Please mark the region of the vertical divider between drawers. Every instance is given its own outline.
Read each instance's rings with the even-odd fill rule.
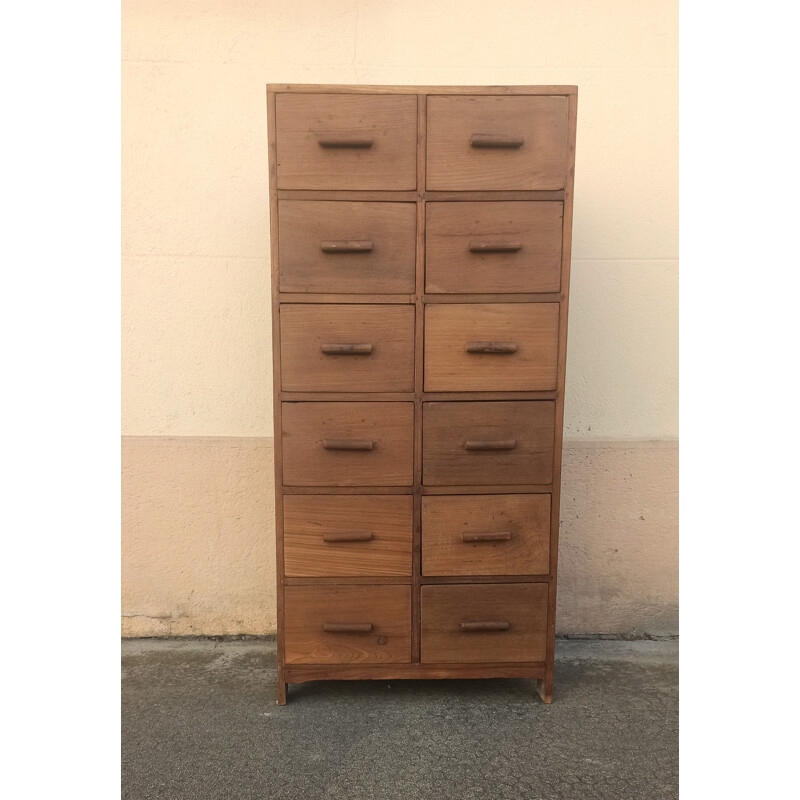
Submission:
[[[424,309],[423,304],[425,265],[425,197],[427,96],[419,93],[417,100],[417,211],[415,293],[415,355],[414,364],[415,374],[414,387],[414,441],[413,500],[414,512],[412,558],[412,618],[411,623],[412,663],[420,663],[420,630],[421,618],[420,595],[421,560],[421,485],[422,463],[422,406],[423,372]]]

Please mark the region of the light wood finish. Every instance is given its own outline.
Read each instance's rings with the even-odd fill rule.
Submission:
[[[566,97],[502,96],[435,96],[428,99],[427,177],[426,188],[430,190],[561,190],[566,184],[567,162],[568,101]],[[474,146],[476,136],[491,140],[500,146]]]
[[[520,391],[551,390],[556,388],[557,370],[559,305],[555,303],[532,304],[483,304],[427,305],[425,312],[424,391],[479,391],[489,389],[496,391]]]
[[[413,496],[395,496],[287,495],[284,499],[284,543],[285,575],[295,577],[350,576],[411,576],[412,569]]]
[[[359,95],[333,95],[327,94],[281,94],[277,95],[277,184],[280,189],[361,189],[409,190],[416,188],[417,101],[415,96]],[[337,143],[344,145],[355,142],[366,146],[324,146]]]
[[[532,483],[550,483],[553,472],[554,423],[555,405],[552,401],[515,401],[511,402],[429,402],[423,404],[423,484],[428,485],[454,485]]]
[[[286,485],[307,486],[412,486],[412,453],[414,408],[412,403],[349,403],[282,403],[284,456],[283,463],[283,480]],[[348,443],[372,443],[371,449],[348,449]],[[340,444],[338,448],[324,446],[325,441]]]
[[[558,202],[435,202],[427,204],[426,239],[426,293],[488,293],[558,292],[560,288],[563,204]]]
[[[426,496],[422,500],[422,573],[427,576],[546,575],[549,571],[550,512],[551,504],[550,494],[511,494],[507,495]]]
[[[556,562],[577,89],[569,86],[407,87],[273,85],[267,91],[270,181],[278,583],[278,703],[285,703],[287,684],[322,679],[521,677],[534,679],[545,703],[553,698]],[[318,346],[321,363],[374,361],[384,349],[355,336],[327,342],[318,337],[314,320],[333,319],[337,306],[349,306],[346,316],[357,327],[403,306],[413,314],[412,380],[396,391],[371,383],[377,373],[367,368],[368,383],[342,382],[337,371],[320,384],[318,366],[303,353]],[[376,597],[375,590],[403,592],[404,634],[409,638],[401,659],[373,661],[367,645],[381,623],[359,615],[320,618],[318,630],[304,632],[299,655],[286,631],[315,604],[328,610],[335,596]],[[481,615],[457,620],[458,635],[472,641],[465,659],[424,661],[423,622],[425,595],[463,590],[473,598],[494,596]],[[513,604],[545,626],[505,652],[483,649],[487,637],[514,637],[519,622],[495,612],[498,599],[509,592],[523,597]],[[453,349],[433,334],[438,318],[458,321],[457,335],[467,334],[459,367],[446,354]],[[306,308],[291,333],[281,328],[282,311],[293,305]],[[392,508],[391,503],[411,505],[410,533]],[[475,322],[504,316],[506,327],[478,331]],[[528,357],[531,319],[542,358]],[[400,381],[406,369],[387,370],[381,363],[381,380]],[[506,370],[492,378],[477,363],[503,364]],[[384,317],[378,328],[393,337],[399,328]],[[442,373],[458,383],[451,389],[435,388]],[[528,550],[508,559],[508,549],[524,542]],[[403,152],[376,169],[391,147]],[[281,387],[280,376],[289,377],[303,389]],[[389,100],[402,109],[387,124]],[[495,523],[520,518],[521,531]],[[547,389],[517,388],[546,380]],[[297,664],[296,656],[329,660]],[[503,315],[485,310],[492,305],[509,309]],[[362,601],[355,610],[385,607]],[[538,324],[555,311],[553,327]],[[527,647],[537,640],[535,661]],[[475,120],[493,124],[472,130]],[[429,355],[438,349],[440,367]],[[528,358],[524,368],[508,368]]]
[[[447,662],[462,663],[533,661],[543,661],[546,653],[548,587],[546,583],[514,584],[465,584],[446,586],[425,585],[421,589],[421,663]]]
[[[280,291],[286,293],[414,293],[415,287],[416,203],[279,200],[280,281]],[[344,252],[335,244],[349,241],[370,242],[369,250],[364,245],[352,252]]]
[[[288,586],[285,590],[287,598],[285,622],[286,628],[286,664],[362,664],[409,663],[411,646],[411,586],[365,586]],[[347,631],[346,626],[359,626],[356,630]]]
[[[282,391],[412,392],[414,388],[414,305],[304,305],[284,304],[280,306],[281,332]]]

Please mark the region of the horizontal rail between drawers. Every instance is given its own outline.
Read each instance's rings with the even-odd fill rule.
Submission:
[[[421,486],[419,490],[422,495],[483,494],[526,494],[553,493],[553,484],[492,484],[490,485],[475,485]],[[412,485],[404,486],[300,486],[282,485],[283,494],[386,494],[411,495],[415,493]]]
[[[344,200],[380,202],[415,202],[418,198],[433,202],[447,201],[451,202],[520,200],[525,201],[557,201],[564,200],[564,190],[486,190],[476,191],[416,190],[349,190],[281,189],[277,193],[279,200]]]
[[[286,577],[281,580],[285,586],[322,585],[336,586],[359,585],[412,585],[412,577],[410,573],[404,576],[296,576]],[[478,584],[539,583],[550,583],[551,575],[463,575],[429,576],[421,575],[419,581],[421,585]]]
[[[321,402],[340,401],[409,402],[415,399],[415,392],[394,393],[388,392],[301,392],[283,391],[278,393],[278,399],[283,402]],[[425,401],[452,401],[553,400],[557,399],[558,393],[553,391],[472,392],[421,392],[421,399]]]
[[[406,294],[359,294],[309,293],[285,292],[278,295],[278,304],[369,304],[414,305],[414,296]],[[556,303],[565,301],[563,295],[555,292],[547,293],[481,293],[461,294],[429,293],[423,294],[421,299],[424,304],[438,304],[453,303],[457,304],[488,303]]]

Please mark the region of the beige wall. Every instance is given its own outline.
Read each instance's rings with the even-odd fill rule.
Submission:
[[[272,82],[399,84],[578,84],[579,100],[572,287],[568,352],[559,615],[561,632],[676,632],[677,619],[677,4],[658,0],[503,1],[401,0],[124,0],[123,5],[123,300],[123,632],[127,635],[262,633],[274,630],[274,537],[271,500],[271,400],[265,83]]]

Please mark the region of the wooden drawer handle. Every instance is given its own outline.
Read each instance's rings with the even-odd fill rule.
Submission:
[[[467,440],[464,444],[464,449],[468,451],[503,451],[515,449],[517,443],[514,438],[509,440]]]
[[[472,241],[469,245],[470,252],[477,253],[490,253],[517,252],[521,250],[523,246],[521,242],[503,242],[481,241]]]
[[[521,147],[524,143],[524,136],[507,136],[501,135],[473,133],[469,142],[473,148],[494,149],[516,149]]]
[[[372,440],[334,439],[323,439],[322,444],[324,449],[329,450],[358,451],[372,451],[376,443]]]
[[[370,253],[373,249],[373,242],[370,240],[330,240],[320,242],[320,248],[322,252],[334,254],[361,253]]]
[[[318,135],[318,142],[321,147],[326,148],[338,148],[361,149],[371,148],[373,144],[373,137],[345,136],[330,134]]]
[[[490,620],[485,621],[481,621],[461,622],[461,632],[476,632],[499,631],[508,631],[510,626],[508,621]]]
[[[370,355],[373,351],[373,345],[366,343],[341,343],[337,344],[321,344],[321,353],[328,355]]]
[[[323,540],[326,542],[336,543],[343,542],[358,542],[369,541],[373,539],[373,533],[369,531],[363,532],[356,531],[354,532],[330,533],[323,534]]]
[[[518,344],[514,342],[475,341],[466,343],[466,352],[476,354],[512,354],[517,352],[518,348]]]
[[[371,632],[373,627],[371,623],[324,623],[323,628],[324,632],[328,632],[357,633],[367,633]]]
[[[482,542],[503,541],[507,541],[511,539],[511,532],[507,531],[502,531],[500,532],[468,533],[462,533],[461,538],[463,542]]]

